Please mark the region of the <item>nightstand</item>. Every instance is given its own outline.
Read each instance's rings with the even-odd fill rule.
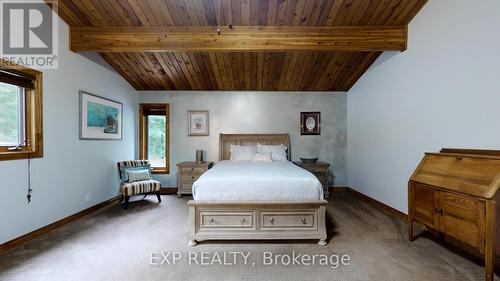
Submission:
[[[329,170],[330,164],[328,163],[321,162],[317,162],[313,164],[300,162],[295,162],[293,163],[308,171],[314,174],[322,184],[325,198],[329,198],[330,194],[329,191],[329,187],[330,177]]]
[[[177,164],[177,186],[178,190],[177,192],[177,196],[180,197],[184,194],[192,194],[192,185],[203,173],[211,168],[214,162],[204,162],[199,164],[195,162],[182,162]]]

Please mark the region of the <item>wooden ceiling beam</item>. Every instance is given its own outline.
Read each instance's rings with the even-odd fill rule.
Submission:
[[[299,27],[289,26],[247,26],[221,27],[220,36],[217,32],[215,27],[207,26],[177,26],[159,27],[129,26],[127,27],[71,27],[71,50],[76,52],[85,51],[108,52],[192,51],[207,52],[240,52],[244,51],[259,52],[305,51],[309,52],[342,51],[350,52],[357,51],[405,51],[407,41],[407,26],[317,27],[303,26]]]

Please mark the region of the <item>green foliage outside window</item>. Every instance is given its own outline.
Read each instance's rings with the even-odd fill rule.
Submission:
[[[19,99],[18,88],[19,87],[3,83],[0,83],[0,145],[14,145],[18,143],[19,139]]]
[[[148,158],[151,160],[160,160],[160,159],[164,160],[166,156],[166,116],[149,115],[148,118]]]

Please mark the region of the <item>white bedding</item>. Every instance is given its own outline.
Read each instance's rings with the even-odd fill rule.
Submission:
[[[270,163],[262,162],[248,162],[222,161],[206,172],[197,180],[193,183],[193,196],[194,200],[222,200],[263,201],[281,201],[318,200],[323,199],[323,191],[322,186],[318,179],[311,173],[299,167],[288,161],[275,161]]]

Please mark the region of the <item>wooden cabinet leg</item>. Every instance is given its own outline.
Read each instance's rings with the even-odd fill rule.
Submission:
[[[496,203],[491,200],[486,200],[486,218],[485,222],[486,226],[485,235],[485,281],[493,281],[494,277],[495,253],[494,254],[495,244],[494,246],[495,240],[495,219]]]
[[[413,222],[414,218],[414,188],[412,183],[408,183],[408,216],[407,220],[408,224],[408,237],[409,241],[414,241],[414,226]]]
[[[408,240],[410,241],[414,241],[414,232],[413,221],[410,219],[408,219]]]

